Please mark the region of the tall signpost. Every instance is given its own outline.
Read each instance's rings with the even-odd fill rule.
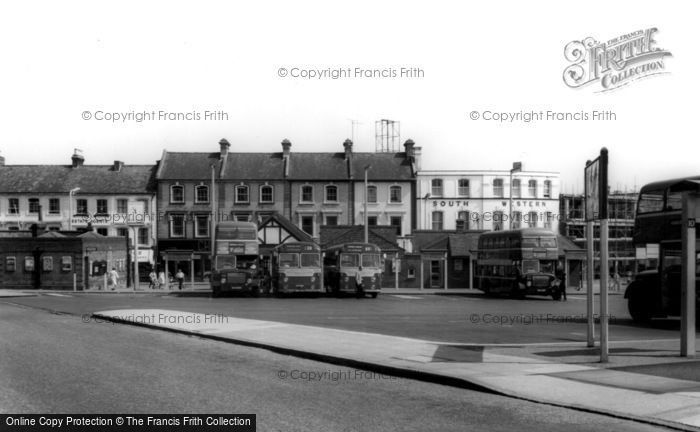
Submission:
[[[587,229],[587,293],[588,337],[587,343],[589,347],[594,346],[593,283],[594,273],[594,225],[596,220],[600,220],[600,362],[608,362],[608,279],[609,275],[608,258],[608,152],[606,148],[602,148],[599,157],[592,161],[587,161],[584,171],[585,197],[585,206]]]

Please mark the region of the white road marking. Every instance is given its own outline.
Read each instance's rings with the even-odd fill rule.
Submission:
[[[45,293],[43,294],[47,296],[64,297],[73,297],[70,295],[61,294],[55,293]]]
[[[423,299],[423,297],[419,296],[401,295],[391,295],[394,297],[405,299]]]

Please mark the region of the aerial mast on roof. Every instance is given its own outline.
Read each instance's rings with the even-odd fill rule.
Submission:
[[[398,151],[400,144],[400,122],[386,119],[383,119],[375,122],[375,152],[379,153],[383,152],[394,153]]]

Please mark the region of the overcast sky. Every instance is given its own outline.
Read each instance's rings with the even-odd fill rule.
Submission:
[[[522,161],[526,170],[560,171],[565,193],[582,188],[583,165],[605,146],[610,150],[611,187],[624,189],[659,179],[700,173],[699,110],[697,7],[691,2],[680,4],[640,1],[540,2],[511,1],[466,3],[462,2],[281,2],[75,2],[14,2],[4,5],[0,14],[0,152],[8,164],[68,164],[74,147],[82,149],[88,164],[107,164],[116,159],[132,164],[154,163],[164,151],[217,151],[219,138],[228,138],[234,151],[281,151],[280,140],[290,138],[293,152],[342,151],[342,141],[351,135],[351,120],[355,120],[355,151],[375,151],[375,120],[386,119],[401,121],[401,141],[411,137],[423,150],[424,169],[509,169],[513,161]],[[597,94],[600,84],[572,90],[563,83],[565,44],[591,36],[600,41],[656,26],[656,45],[673,53],[664,59],[666,74],[637,81],[616,91]],[[485,112],[551,111],[572,113],[610,110],[617,116],[615,121],[543,121],[507,123],[470,119],[470,111]],[[402,67],[423,69],[423,78],[374,78],[308,79],[279,76],[279,69],[393,69],[399,72]],[[95,119],[96,112],[162,112],[179,113],[226,112],[228,120],[113,122]],[[83,119],[85,110],[93,117]]]

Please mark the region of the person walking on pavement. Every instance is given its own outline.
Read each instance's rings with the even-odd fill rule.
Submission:
[[[154,289],[156,289],[158,284],[157,274],[156,273],[154,269],[153,268],[149,274],[149,288]]]
[[[158,286],[164,288],[165,286],[165,273],[162,269],[158,274]]]
[[[178,283],[178,286],[179,290],[182,290],[185,276],[181,269],[178,269],[177,273],[176,274],[176,279]]]
[[[559,263],[557,267],[557,274],[556,276],[559,281],[558,287],[560,294],[560,301],[567,301],[566,290],[566,277],[563,264]]]
[[[119,276],[116,270],[117,269],[113,267],[111,271],[109,273],[109,277],[110,283],[112,286],[112,290],[115,290],[118,283]]]

